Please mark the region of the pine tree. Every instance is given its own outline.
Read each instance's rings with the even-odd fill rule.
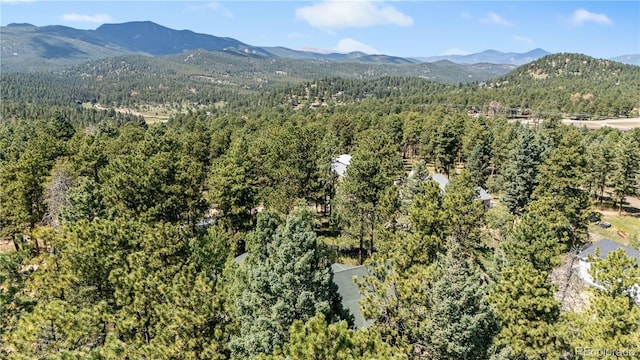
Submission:
[[[288,340],[288,330],[295,320],[307,321],[317,313],[324,313],[328,322],[334,322],[346,316],[341,306],[336,286],[333,282],[331,269],[312,229],[310,214],[303,212],[295,212],[287,217],[286,224],[275,232],[272,239],[267,245],[267,256],[263,258],[248,259],[247,267],[248,282],[245,289],[237,300],[236,309],[241,333],[231,341],[232,355],[236,358],[243,358],[255,356],[259,354],[271,354],[276,347],[282,347]]]
[[[445,191],[442,202],[445,235],[451,237],[466,250],[473,249],[481,248],[481,230],[484,226],[485,209],[483,203],[477,199],[478,195],[478,190],[469,172],[465,171],[452,177]]]
[[[522,126],[518,128],[516,141],[514,147],[509,156],[507,166],[504,172],[504,183],[503,188],[504,194],[502,200],[506,205],[512,214],[519,214],[523,212],[525,207],[530,200],[532,194],[537,184],[537,168],[540,163],[541,149],[537,141],[533,132],[527,127]]]
[[[476,186],[485,187],[487,179],[491,173],[491,164],[493,136],[483,118],[469,120],[462,139],[462,145],[465,162],[465,167],[471,174],[473,179],[475,180]]]
[[[68,204],[64,209],[61,216],[63,221],[72,222],[83,220],[90,222],[97,218],[106,218],[106,210],[102,200],[102,195],[100,191],[100,185],[90,178],[84,177],[80,177],[75,185],[68,190],[67,199]]]
[[[17,251],[30,245],[22,242],[23,235],[34,229],[41,221],[46,211],[46,206],[43,195],[45,190],[44,186],[46,177],[49,173],[50,162],[36,145],[31,145],[23,152],[17,160],[4,163],[0,166],[0,212],[0,237],[12,239]],[[32,244],[36,254],[39,252],[38,243]]]
[[[637,139],[629,133],[622,136],[621,140],[617,144],[614,151],[614,165],[613,170],[610,176],[609,182],[613,189],[614,200],[618,203],[619,214],[621,214],[625,197],[633,195],[638,192],[637,188],[640,183],[640,146]]]
[[[422,238],[423,248],[425,252],[431,261],[435,261],[437,254],[444,252],[444,225],[446,221],[444,217],[444,212],[442,208],[442,191],[436,181],[427,181],[420,185],[409,210],[409,215],[411,223],[413,227],[413,231],[418,237]]]
[[[368,248],[371,253],[374,247],[374,232],[379,220],[379,206],[382,195],[387,187],[392,186],[394,178],[401,170],[401,162],[396,147],[387,135],[379,131],[368,131],[360,135],[358,146],[355,150],[343,181],[338,191],[339,195],[338,205],[342,219],[346,223],[347,231],[351,232],[359,240],[360,248],[360,263],[364,262],[365,237],[369,240]]]
[[[354,331],[348,328],[348,324],[344,321],[328,324],[323,313],[319,313],[305,323],[297,319],[290,328],[290,341],[284,345],[283,356],[266,357],[263,359],[288,359],[303,360],[310,359],[327,360],[334,359],[338,360],[379,359],[400,359],[404,358],[401,354],[397,354],[394,349],[383,342],[376,333],[365,330]]]
[[[246,156],[246,141],[242,139],[235,139],[232,143],[228,153],[214,161],[211,167],[211,173],[208,179],[208,193],[207,197],[212,207],[221,212],[220,216],[224,219],[225,226],[229,229],[235,231],[246,229],[251,225],[252,209],[257,205],[256,196],[257,190],[252,177],[250,164]]]
[[[428,353],[433,359],[488,359],[488,350],[498,329],[497,320],[487,299],[488,291],[488,284],[483,281],[478,267],[469,260],[457,244],[453,244],[442,261],[439,262],[439,267],[435,277],[436,281],[432,285],[429,298],[429,320],[424,328],[415,330],[426,332],[429,340],[426,345]]]
[[[587,192],[582,188],[585,183],[584,169],[586,164],[584,156],[584,147],[580,140],[582,135],[576,130],[572,128],[565,131],[557,147],[549,151],[548,156],[539,167],[538,185],[532,195],[534,201],[528,205],[527,211],[535,211],[544,216],[559,228],[563,228],[568,233],[570,241],[585,240],[587,235],[588,217],[591,204]]]
[[[569,352],[566,337],[559,322],[560,316],[560,304],[553,297],[554,287],[550,282],[546,273],[535,269],[531,263],[523,261],[502,270],[501,277],[490,293],[490,301],[495,305],[497,314],[501,324],[500,331],[495,339],[495,343],[497,352],[510,352],[514,358],[533,359],[545,358],[560,359]]]
[[[501,244],[505,254],[507,266],[512,266],[522,261],[529,262],[536,270],[547,272],[551,271],[559,263],[559,257],[563,248],[560,243],[561,238],[549,225],[547,220],[539,217],[534,213],[526,213],[520,221],[507,236],[506,241]]]

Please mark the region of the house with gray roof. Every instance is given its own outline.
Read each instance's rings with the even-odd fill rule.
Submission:
[[[609,239],[603,238],[597,242],[587,244],[578,255],[579,262],[578,267],[578,276],[588,285],[602,289],[602,286],[595,281],[589,272],[590,266],[589,257],[597,257],[596,250],[599,250],[599,258],[603,259],[607,257],[609,253],[622,249],[626,252],[627,256],[635,259],[637,266],[640,266],[640,250],[635,249],[613,241]],[[632,293],[636,303],[640,306],[640,284],[635,284],[629,292]]]
[[[360,292],[359,285],[355,282],[370,274],[364,265],[357,266],[335,263],[330,266],[333,273],[333,282],[338,286],[338,292],[341,296],[343,308],[347,310],[353,316],[355,328],[368,328],[373,322],[365,319],[360,307],[360,301],[363,297]],[[250,253],[246,252],[234,258],[234,261],[238,264],[243,263]]]
[[[334,283],[338,286],[338,291],[341,296],[343,306],[354,318],[354,326],[357,328],[368,328],[372,323],[372,321],[365,319],[360,307],[360,301],[363,297],[356,281],[361,280],[365,276],[370,276],[369,272],[365,265],[355,266],[343,264],[332,264],[331,267],[334,276],[333,279]]]
[[[486,190],[481,187],[477,187],[478,195],[476,199],[481,200],[486,208],[492,208],[491,201],[493,198]],[[440,189],[444,192],[446,187],[449,183],[449,179],[443,174],[439,173],[435,173],[430,178],[435,181],[439,184]]]

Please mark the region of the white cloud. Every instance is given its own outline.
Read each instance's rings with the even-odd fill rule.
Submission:
[[[507,21],[497,14],[493,12],[489,12],[486,17],[481,20],[482,23],[489,24],[499,25],[501,26],[510,27],[514,25],[511,22]]]
[[[296,14],[297,18],[305,21],[314,27],[326,29],[355,28],[368,27],[378,25],[387,25],[410,26],[413,24],[413,19],[399,11],[393,7],[384,5],[380,2],[366,1],[352,1],[326,0],[315,4],[297,9]]]
[[[467,55],[471,53],[470,51],[465,50],[457,48],[452,48],[445,50],[445,52],[441,54],[444,56],[453,55]]]
[[[588,11],[584,9],[579,9],[574,12],[571,18],[571,22],[576,26],[580,26],[587,22],[593,22],[598,24],[607,25],[611,25],[612,23],[611,19],[605,14],[599,13],[593,13]]]
[[[110,22],[112,19],[110,15],[104,14],[96,14],[92,15],[84,14],[77,14],[74,13],[70,14],[63,14],[62,19],[66,21],[82,22],[103,23]]]
[[[210,2],[205,6],[209,9],[213,10],[218,13],[222,16],[230,18],[233,17],[233,13],[226,7],[222,4],[218,2]]]
[[[530,46],[533,46],[534,44],[534,43],[533,39],[526,37],[518,35],[514,35],[513,38],[514,40],[519,42],[523,42]]]
[[[304,38],[307,36],[305,35],[300,33],[292,32],[287,34],[287,37],[291,39],[300,38]]]
[[[463,12],[462,14],[461,12],[461,17],[464,19],[471,19],[472,17],[472,15],[471,14],[467,12]]]
[[[357,51],[363,52],[369,54],[375,54],[379,52],[376,49],[370,46],[356,40],[350,38],[346,38],[339,41],[335,49],[335,51],[342,53],[347,53]]]

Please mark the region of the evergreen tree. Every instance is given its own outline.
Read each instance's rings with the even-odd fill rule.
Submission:
[[[462,145],[465,162],[465,167],[471,174],[477,186],[485,187],[488,178],[491,173],[491,164],[493,136],[484,119],[484,118],[470,120],[462,138]]]
[[[586,240],[589,210],[591,205],[588,194],[582,189],[585,182],[584,169],[586,164],[584,156],[584,147],[580,140],[580,132],[570,127],[562,136],[557,146],[548,152],[548,156],[539,167],[538,185],[533,194],[534,201],[528,205],[527,211],[535,211],[541,214],[558,227],[566,231],[571,242],[582,241]]]
[[[452,177],[450,182],[447,186],[442,201],[443,214],[445,234],[451,237],[466,250],[481,248],[481,236],[484,223],[485,208],[482,202],[478,200],[478,190],[469,172],[464,171],[461,173]]]
[[[522,261],[529,262],[536,270],[547,272],[551,271],[559,263],[559,256],[563,249],[560,243],[562,237],[551,228],[547,220],[539,217],[534,213],[526,213],[522,218],[507,236],[506,241],[501,244],[505,254],[507,266],[512,266]]]
[[[640,183],[640,145],[637,139],[630,134],[624,134],[617,144],[615,148],[614,166],[609,181],[612,187],[614,199],[618,204],[619,215],[622,211],[622,207],[625,197],[635,195],[638,191],[638,187]]]
[[[0,254],[0,354],[0,358],[5,358],[7,349],[3,338],[17,327],[19,319],[24,315],[31,312],[36,302],[32,299],[24,296],[25,285],[29,274],[22,266],[28,261],[29,253],[25,250],[13,252]]]
[[[587,155],[587,169],[586,174],[590,191],[593,195],[603,201],[604,191],[614,166],[614,149],[620,138],[620,131],[611,131],[594,139],[585,136]]]
[[[252,210],[256,205],[256,189],[251,172],[251,167],[246,156],[246,142],[243,138],[232,141],[229,153],[215,160],[211,168],[211,173],[208,179],[209,189],[207,197],[213,208],[221,212],[220,216],[224,219],[225,226],[229,229],[234,231],[246,229],[251,225]]]
[[[442,191],[436,181],[427,181],[420,185],[409,210],[409,217],[415,234],[422,239],[424,251],[428,254],[429,260],[434,261],[437,255],[445,250],[443,244],[445,217],[442,207]]]
[[[339,190],[339,205],[341,216],[347,226],[347,230],[354,234],[359,239],[360,247],[360,262],[364,262],[365,237],[369,239],[369,252],[373,251],[374,245],[374,231],[379,219],[379,206],[382,195],[387,187],[392,186],[394,178],[399,172],[401,168],[401,162],[395,146],[387,135],[379,131],[369,131],[360,135],[357,149],[353,153],[351,161]]]
[[[106,214],[106,210],[102,200],[102,195],[100,191],[100,185],[90,178],[84,177],[80,177],[75,185],[68,190],[67,199],[68,204],[62,213],[62,217],[63,221],[74,222],[84,220],[91,222],[96,218],[105,218]]]
[[[328,324],[323,313],[319,313],[305,323],[299,320],[295,320],[290,330],[290,341],[284,345],[283,356],[272,356],[258,357],[267,360],[292,359],[303,360],[310,359],[327,360],[334,359],[338,360],[379,359],[403,359],[402,354],[398,354],[386,344],[373,332],[362,330],[355,331],[348,328],[348,324],[344,321]]]
[[[517,131],[517,136],[514,147],[509,156],[507,166],[504,172],[504,182],[503,189],[504,193],[502,200],[506,205],[512,214],[519,214],[523,212],[525,207],[530,200],[533,192],[537,184],[537,168],[540,163],[541,149],[532,130],[524,126],[520,126]]]
[[[23,243],[24,234],[34,229],[36,225],[40,223],[46,211],[46,205],[44,201],[45,179],[49,172],[50,161],[37,149],[29,147],[17,160],[4,163],[0,166],[0,212],[0,237],[12,240],[17,251],[30,245]],[[40,252],[37,243],[32,244],[36,253]]]
[[[237,300],[236,310],[240,327],[239,336],[232,339],[230,346],[234,358],[245,358],[263,354],[271,354],[278,347],[282,347],[289,337],[288,330],[295,320],[307,321],[317,313],[324,313],[328,322],[334,322],[346,316],[340,302],[336,286],[333,282],[331,269],[323,254],[322,249],[311,226],[310,213],[298,212],[288,216],[286,224],[277,231],[267,246],[267,254],[265,258],[248,259],[247,266],[248,282],[245,289]]]
[[[488,285],[482,280],[480,271],[469,259],[465,259],[465,255],[460,247],[454,244],[450,248],[446,256],[439,264],[429,298],[429,319],[424,329],[414,329],[426,332],[429,339],[426,346],[428,355],[435,359],[486,359],[494,336],[498,330],[497,321],[487,299],[488,291]]]
[[[553,296],[554,287],[549,281],[546,273],[535,269],[531,263],[523,261],[502,270],[501,277],[490,293],[490,301],[495,305],[497,314],[501,324],[501,328],[495,340],[496,350],[500,353],[509,351],[514,359],[560,359],[570,352],[567,346],[567,340],[560,323],[560,306]]]

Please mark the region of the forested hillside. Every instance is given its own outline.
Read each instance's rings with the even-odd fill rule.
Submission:
[[[3,75],[0,129],[0,359],[549,359],[588,358],[575,349],[623,349],[640,355],[640,309],[627,290],[640,282],[640,267],[620,250],[603,259],[592,259],[591,269],[601,287],[581,287],[578,294],[569,294],[570,283],[551,276],[586,243],[596,240],[588,227],[596,205],[606,204],[622,215],[637,221],[627,200],[640,189],[640,128],[623,132],[609,127],[593,131],[561,124],[559,116],[582,112],[610,117],[638,114],[640,68],[567,54],[549,56],[493,80],[469,84],[445,84],[414,77],[379,76],[306,78],[278,65],[263,71],[287,71],[287,81],[256,85],[260,73],[243,73],[252,59],[225,73],[196,52],[192,58],[121,57],[90,63],[60,73]],[[358,278],[361,314],[371,326],[357,327],[335,282],[332,264],[362,268],[368,275]],[[162,123],[146,124],[144,118],[120,113],[116,106],[199,102]],[[532,127],[513,120],[509,109],[530,109],[539,121]],[[343,177],[332,171],[332,160],[343,153],[352,155]],[[568,298],[579,295],[589,299],[581,306],[569,306]],[[494,196],[492,202],[478,200],[480,186]],[[433,179],[437,172],[448,180],[446,187]],[[106,109],[76,104],[76,100],[103,105]]]

